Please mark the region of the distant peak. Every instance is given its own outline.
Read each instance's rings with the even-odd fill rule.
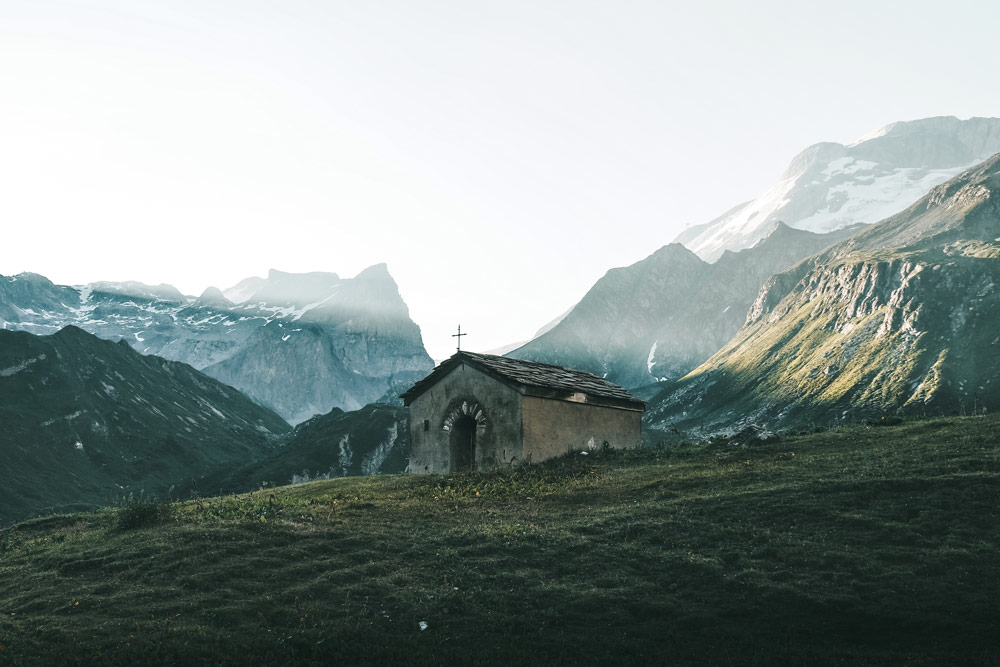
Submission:
[[[806,230],[803,230],[792,227],[780,220],[773,223],[765,235],[756,245],[772,240],[786,239],[791,236],[799,236],[813,233]]]
[[[770,231],[769,230],[769,235],[783,232],[787,230],[791,230],[791,227],[781,220],[776,220],[773,224]]]
[[[227,305],[232,305],[232,302],[227,299],[220,289],[213,286],[208,286],[198,298],[198,301],[210,304]]]
[[[696,254],[681,243],[677,242],[672,242],[661,247],[646,259],[666,260],[667,259],[675,260],[681,258],[696,258],[699,262],[703,262]]]
[[[391,274],[390,274],[386,263],[380,263],[371,266],[365,269],[355,276],[355,279],[364,278],[364,279],[377,278],[389,278],[391,281]]]
[[[49,285],[54,284],[47,278],[40,274],[32,272],[21,272],[15,276],[17,280],[22,280],[32,282],[37,282]]]
[[[77,337],[96,338],[82,329],[74,325],[67,325],[53,334],[52,335],[59,338],[73,338]]]
[[[286,272],[271,268],[268,273],[267,281],[275,281],[289,279],[305,278],[310,279],[328,279],[334,281],[340,280],[337,273],[316,271],[314,272]]]

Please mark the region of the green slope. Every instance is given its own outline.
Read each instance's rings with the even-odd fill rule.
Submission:
[[[725,347],[691,373],[666,387],[650,401],[644,420],[651,427],[711,432],[735,430],[752,421],[774,428],[875,419],[885,415],[971,414],[983,409],[1000,410],[1000,206],[1000,154],[934,190],[910,208],[871,227],[770,279],[751,308],[747,323]]]
[[[397,405],[371,404],[357,411],[345,412],[336,408],[326,415],[315,417],[299,425],[280,446],[263,454],[259,459],[234,466],[217,467],[197,481],[196,488],[206,494],[252,491],[262,487],[275,486],[336,477],[400,473],[407,468],[409,453],[408,410]]]
[[[290,427],[274,413],[257,405],[235,390],[183,364],[137,353],[126,344],[104,341],[73,326],[46,337],[0,330],[0,525],[53,508],[85,507],[110,503],[121,497],[144,492],[166,496],[172,486],[197,475],[213,465],[235,465],[262,455]]]
[[[174,505],[139,529],[123,529],[120,519],[139,516],[130,508],[40,519],[0,532],[0,664],[191,664],[768,665],[979,665],[1000,663],[1000,559],[1000,416],[908,422],[891,427],[853,427],[740,449],[722,443],[569,457],[505,474],[347,478]]]

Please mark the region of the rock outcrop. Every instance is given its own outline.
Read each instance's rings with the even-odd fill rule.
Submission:
[[[766,424],[770,428],[878,419],[885,415],[970,413],[1000,408],[1000,193],[1000,155],[996,156],[933,190],[910,208],[865,230],[767,281],[750,310],[745,327],[715,356],[655,397],[647,409],[647,423],[655,427],[680,426],[688,428],[733,431],[748,423]]]
[[[294,424],[337,407],[352,410],[377,399],[392,388],[419,378],[434,366],[423,347],[418,326],[414,324],[384,263],[367,269],[353,279],[343,279],[332,273],[294,274],[272,270],[267,278],[251,278],[224,292],[210,287],[198,298],[186,297],[169,285],[149,286],[138,283],[99,283],[75,288],[54,285],[43,277],[32,274],[0,278],[0,325],[45,335],[71,324],[110,340],[124,340],[137,351],[187,363],[235,387]]]
[[[714,264],[709,264],[679,244],[671,244],[632,266],[610,270],[555,327],[505,356],[561,365],[594,373],[620,385],[633,388],[679,378],[713,355],[739,330],[762,284],[772,275],[850,235],[857,227],[823,235],[793,229],[777,222],[768,236],[753,248],[736,253],[727,252]]]

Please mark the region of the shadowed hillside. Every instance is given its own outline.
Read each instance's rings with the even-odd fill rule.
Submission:
[[[126,344],[103,340],[72,326],[48,336],[0,330],[0,507],[0,526],[40,511],[107,504],[125,496],[144,493],[165,496],[174,485],[201,474],[212,466],[240,464],[269,450],[290,427],[274,413],[250,401],[246,396],[182,363],[141,355]]]
[[[161,506],[134,506],[35,520],[0,532],[0,663],[30,665],[138,664],[565,665],[650,664],[693,665],[985,665],[999,662],[1000,582],[1000,416],[845,429],[792,437],[745,450],[728,442],[572,456],[506,473],[334,479],[256,493]]]

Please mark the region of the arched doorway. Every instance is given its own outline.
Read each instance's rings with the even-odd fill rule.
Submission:
[[[481,446],[480,439],[486,434],[487,422],[485,412],[478,402],[470,398],[465,398],[454,402],[443,421],[441,429],[448,433],[450,461],[449,471],[475,470],[477,466],[477,447]]]
[[[451,467],[452,471],[463,471],[475,469],[476,455],[476,439],[477,423],[475,419],[469,416],[463,416],[454,421],[450,433],[450,445]]]

